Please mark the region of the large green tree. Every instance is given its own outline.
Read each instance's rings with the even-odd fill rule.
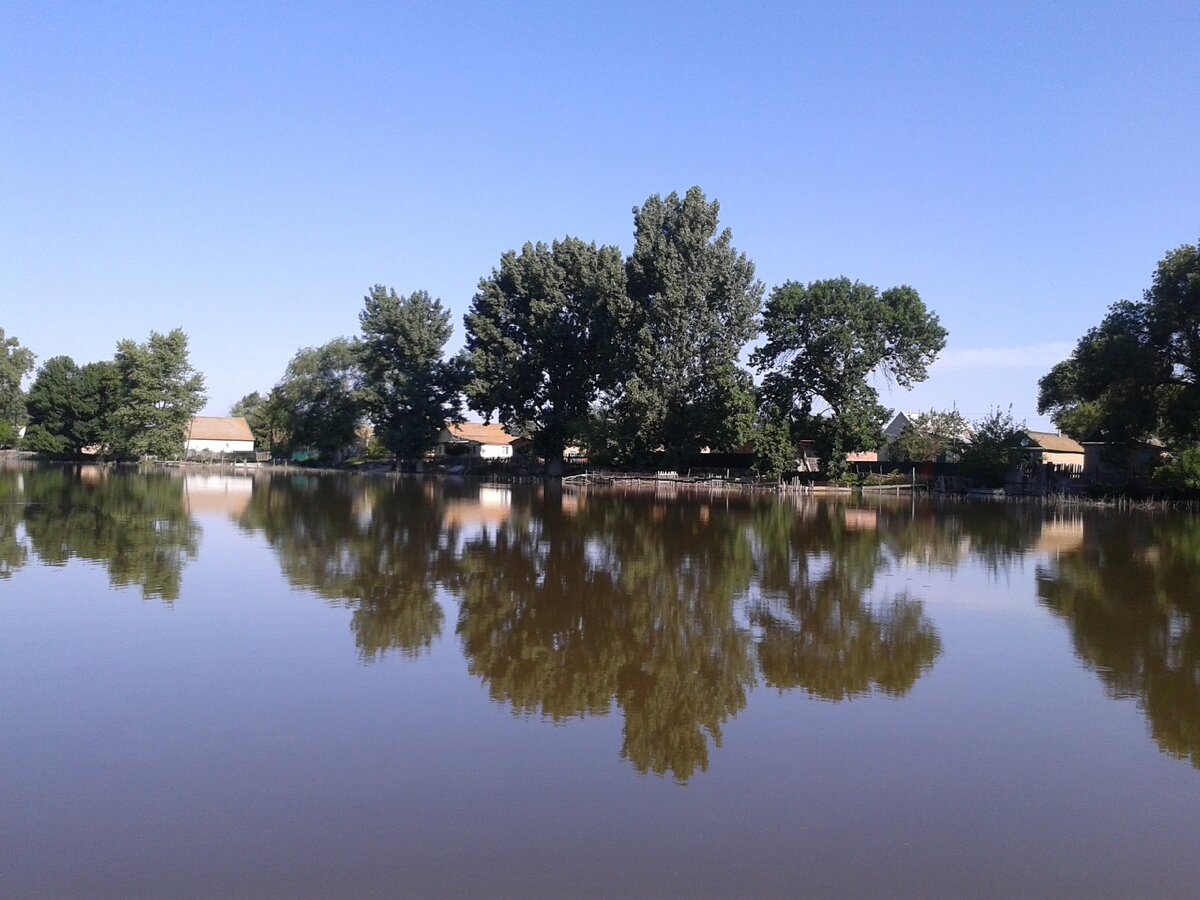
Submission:
[[[1122,300],[1111,306],[1101,323],[1081,337],[1070,357],[1052,368],[1039,382],[1038,413],[1048,413],[1060,429],[1078,439],[1098,429],[1117,442],[1157,436],[1178,446],[1200,443],[1200,244],[1184,245],[1168,253],[1158,264],[1151,286],[1138,302]]]
[[[15,337],[6,337],[4,329],[0,327],[0,447],[15,440],[17,428],[26,422],[26,410],[21,384],[26,375],[33,369],[36,357],[30,350],[21,346]]]
[[[301,349],[290,361],[283,378],[272,393],[287,416],[287,428],[293,448],[306,447],[315,449],[325,456],[335,455],[353,443],[362,412],[359,388],[361,380],[361,354],[357,340],[337,338],[319,347]]]
[[[612,387],[617,373],[613,342],[616,317],[626,305],[624,263],[619,250],[569,237],[550,245],[526,243],[520,253],[506,252],[491,275],[481,280],[465,322],[472,372],[466,391],[471,406],[485,416],[497,411],[499,421],[512,433],[531,434],[536,451],[546,459],[548,475],[561,475],[564,447],[582,436],[590,409],[602,390]]]
[[[420,460],[434,445],[445,422],[460,419],[460,392],[463,380],[460,360],[444,360],[443,350],[452,333],[449,310],[425,291],[417,291],[406,297],[397,296],[395,290],[376,284],[367,296],[359,318],[362,331],[362,400],[381,443],[396,455],[397,466],[403,460]]]
[[[763,292],[750,259],[733,248],[730,229],[718,230],[719,203],[709,202],[697,186],[684,195],[652,196],[635,212],[635,246],[626,264],[629,302],[621,317],[622,341],[614,350],[628,366],[624,378],[614,395],[611,412],[617,448],[634,457],[661,447],[680,457],[707,446],[724,451],[745,441],[753,420],[754,394],[750,378],[736,365],[740,351],[757,333],[756,320]]]
[[[110,452],[113,439],[115,413],[120,407],[124,393],[116,364],[111,361],[98,361],[80,367],[68,356],[58,356],[46,361],[40,369],[28,393],[29,425],[25,440],[26,449],[53,455],[80,455],[85,447],[96,447],[106,454]]]
[[[187,425],[206,403],[204,378],[189,362],[186,334],[179,327],[164,335],[153,331],[145,344],[126,339],[118,343],[114,362],[120,378],[122,394],[120,406],[113,415],[115,449],[119,455],[132,457],[151,456],[162,458],[176,458],[182,455]]]
[[[752,363],[763,375],[763,398],[770,417],[788,421],[796,438],[813,438],[827,471],[839,472],[848,452],[876,448],[882,441],[882,427],[889,412],[879,404],[878,392],[867,380],[876,373],[905,388],[927,378],[927,370],[945,344],[947,333],[913,288],[901,286],[884,290],[842,277],[803,284],[789,281],[771,290],[763,315],[764,344],[752,354]]]
[[[246,394],[231,407],[229,416],[244,417],[255,439],[256,447],[261,450],[274,452],[283,448],[289,443],[290,435],[287,412],[277,391],[272,390],[265,397],[257,391]]]

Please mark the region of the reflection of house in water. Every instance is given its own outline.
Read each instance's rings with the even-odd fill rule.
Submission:
[[[214,516],[223,514],[232,518],[239,517],[248,506],[253,490],[254,478],[248,475],[187,475],[184,479],[184,497],[188,513],[194,516]]]
[[[1034,548],[1036,552],[1052,556],[1077,550],[1082,546],[1084,535],[1082,517],[1072,517],[1070,518],[1057,518],[1044,521],[1040,534]]]
[[[446,527],[454,527],[462,530],[465,536],[502,524],[508,519],[511,509],[511,489],[501,486],[481,486],[476,499],[457,498],[446,503],[443,521]]]
[[[873,509],[845,508],[845,526],[848,531],[873,532],[877,530],[878,524],[878,511]]]

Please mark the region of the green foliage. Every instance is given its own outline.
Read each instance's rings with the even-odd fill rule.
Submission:
[[[286,418],[280,408],[277,397],[272,393],[264,397],[257,390],[245,395],[232,406],[229,412],[229,416],[245,418],[254,437],[257,450],[272,451],[283,447],[287,440]]]
[[[1191,447],[1181,452],[1178,456],[1165,461],[1156,468],[1153,475],[1153,482],[1158,486],[1179,494],[1200,495],[1200,447]]]
[[[619,340],[610,352],[626,366],[622,381],[609,400],[617,447],[633,458],[661,447],[679,457],[707,446],[715,450],[729,450],[746,440],[752,420],[753,400],[749,378],[738,374],[737,358],[743,346],[754,337],[763,288],[748,257],[732,248],[730,230],[717,231],[719,204],[708,202],[699,187],[692,187],[685,196],[651,197],[635,211],[635,246],[626,264],[629,302],[619,314]]]
[[[115,414],[121,406],[125,393],[117,365],[111,361],[94,362],[79,368],[70,357],[60,356],[47,360],[39,370],[28,394],[30,422],[25,441],[25,449],[53,456],[79,456],[85,447],[98,446],[105,453],[111,452],[114,440]]]
[[[537,453],[547,460],[550,473],[560,473],[564,446],[584,436],[589,410],[601,392],[614,386],[620,360],[613,354],[616,323],[627,303],[624,265],[619,249],[568,237],[551,245],[526,243],[519,254],[511,251],[502,256],[499,267],[481,281],[465,323],[472,375],[465,389],[471,406],[486,417],[496,410],[500,422],[511,434],[531,434]]]
[[[964,446],[970,439],[970,427],[963,416],[956,410],[943,411],[932,410],[915,416],[889,449],[889,455],[892,459],[904,461],[935,461],[950,454],[960,454]]]
[[[285,414],[288,439],[292,449],[313,448],[325,456],[332,456],[353,444],[362,412],[359,391],[361,378],[360,353],[358,342],[344,338],[337,338],[320,347],[301,349],[290,361],[283,378],[272,391],[272,400]]]
[[[187,338],[182,329],[177,328],[164,335],[152,331],[147,342],[140,344],[127,339],[118,343],[114,361],[121,385],[120,403],[111,415],[113,448],[118,455],[132,458],[151,456],[163,459],[174,459],[182,456],[187,425],[206,402],[203,376],[194,370],[188,359]]]
[[[905,388],[926,378],[928,368],[945,344],[946,334],[935,314],[927,309],[915,290],[904,285],[880,292],[876,287],[839,278],[803,284],[790,281],[771,290],[763,316],[764,344],[751,355],[752,364],[763,376],[762,401],[792,422],[794,437],[813,439],[827,472],[835,475],[844,470],[846,453],[876,448],[883,441],[882,427],[889,412],[878,403],[878,392],[867,382],[871,373],[879,373]]]
[[[779,477],[797,469],[797,458],[796,447],[792,439],[789,426],[785,422],[771,421],[761,427],[754,438],[753,471],[760,476]]]
[[[438,433],[446,422],[460,419],[459,393],[464,378],[461,360],[443,361],[443,349],[452,332],[449,310],[423,290],[404,298],[382,285],[375,285],[365,299],[365,308],[360,312],[363,407],[375,425],[375,436],[400,459],[419,459],[436,444]]]
[[[4,329],[0,327],[0,423],[6,423],[12,426],[20,426],[26,422],[26,410],[21,384],[26,375],[33,369],[36,357],[29,349],[20,346],[16,337],[5,337]],[[7,442],[12,442],[16,438],[14,434]]]
[[[1006,476],[1012,465],[1013,452],[1019,447],[1019,442],[1026,423],[1014,420],[1010,406],[1006,411],[996,407],[989,414],[972,425],[972,442],[963,449],[960,467],[962,474],[984,487],[1002,487]]]
[[[0,448],[11,448],[19,446],[21,443],[20,433],[17,427],[11,423],[4,421],[0,421]]]
[[[1173,444],[1186,446],[1200,440],[1200,293],[1200,245],[1184,245],[1168,253],[1158,264],[1151,286],[1139,302],[1120,301],[1111,305],[1103,321],[1080,338],[1071,356],[1051,369],[1039,382],[1038,413],[1049,413],[1060,429],[1078,439],[1098,430],[1114,441],[1131,441],[1157,435]]]

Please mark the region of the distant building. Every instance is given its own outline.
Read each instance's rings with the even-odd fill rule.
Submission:
[[[1104,431],[1095,431],[1081,442],[1084,449],[1084,475],[1090,481],[1102,484],[1121,484],[1146,481],[1165,456],[1165,446],[1154,438],[1138,441],[1112,441]]]
[[[435,456],[443,457],[459,456],[484,459],[507,459],[512,457],[514,452],[513,443],[516,438],[498,424],[489,424],[467,422],[459,424],[449,424],[443,428],[439,434],[434,452]]]
[[[238,454],[254,454],[254,437],[244,417],[215,417],[195,416],[190,422],[185,435],[185,456],[208,455],[228,456]]]
[[[1071,467],[1083,471],[1085,451],[1081,444],[1070,437],[1053,433],[1026,430],[1021,433],[1018,443],[1025,461]]]

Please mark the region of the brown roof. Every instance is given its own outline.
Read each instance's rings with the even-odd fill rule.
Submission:
[[[213,417],[197,416],[192,419],[187,435],[187,439],[206,440],[235,441],[254,441],[253,435],[245,419],[241,417]]]
[[[1083,446],[1072,438],[1058,434],[1026,430],[1024,433],[1032,444],[1035,444],[1044,450],[1054,452],[1070,452],[1083,454],[1084,450]]]
[[[516,437],[510,434],[500,425],[495,423],[489,424],[470,422],[466,422],[459,424],[451,424],[447,427],[453,439],[483,444],[498,445],[509,445]]]

